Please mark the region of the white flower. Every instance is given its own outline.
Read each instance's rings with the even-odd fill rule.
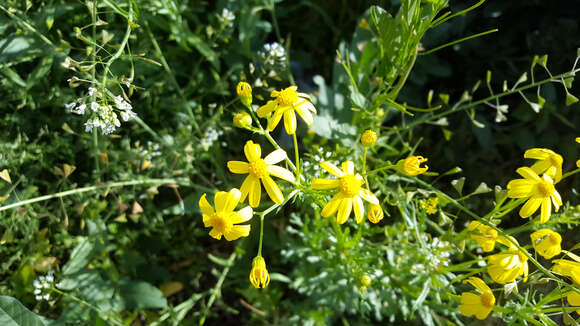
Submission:
[[[235,20],[235,16],[233,12],[226,8],[225,7],[222,11],[220,16],[218,16],[218,18],[222,24],[227,26],[228,27],[233,27],[233,23]]]
[[[65,104],[65,108],[70,111],[75,107],[76,103],[77,102],[70,102],[72,103]]]
[[[80,115],[84,115],[85,113],[86,108],[86,104],[83,103],[72,110],[71,112]]]
[[[88,90],[88,92],[89,96],[93,96],[96,93],[97,89],[93,87],[89,87]]]
[[[93,112],[95,112],[99,111],[100,106],[99,104],[95,102],[91,102],[91,106],[90,107]]]

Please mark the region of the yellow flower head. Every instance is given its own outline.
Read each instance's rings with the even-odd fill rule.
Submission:
[[[420,203],[420,208],[430,215],[437,213],[438,197],[432,197],[426,200],[422,200]]]
[[[335,179],[314,179],[311,185],[312,188],[322,190],[338,188],[338,192],[326,205],[322,210],[321,215],[326,218],[331,216],[337,213],[337,223],[342,224],[346,222],[354,207],[354,211],[357,223],[361,223],[364,215],[364,208],[362,199],[364,199],[372,204],[379,205],[377,197],[368,190],[362,187],[364,180],[360,174],[355,174],[355,164],[351,161],[346,161],[342,163],[342,171],[333,164],[328,162],[323,162],[319,165],[337,178]]]
[[[270,199],[277,204],[281,204],[284,199],[282,192],[271,176],[272,175],[290,182],[294,182],[295,178],[294,174],[288,170],[279,166],[275,165],[286,158],[286,152],[281,149],[275,150],[263,159],[261,157],[261,148],[259,144],[255,144],[250,140],[245,143],[244,150],[248,162],[236,161],[230,161],[226,164],[231,172],[237,174],[248,174],[241,187],[241,201],[243,202],[248,195],[250,207],[256,207],[260,204],[261,190],[261,183],[263,184]]]
[[[541,214],[540,223],[545,223],[550,219],[552,203],[556,212],[562,204],[560,194],[555,190],[552,178],[545,173],[541,179],[530,167],[521,167],[515,171],[525,178],[512,180],[507,184],[508,193],[508,197],[513,198],[529,198],[519,211],[519,215],[523,218],[527,218],[536,212],[541,205]]]
[[[284,125],[287,133],[291,135],[295,134],[297,124],[296,119],[296,114],[297,112],[309,127],[313,122],[313,114],[317,113],[314,106],[311,102],[310,96],[304,93],[297,92],[297,86],[291,86],[280,91],[272,91],[270,96],[276,98],[269,101],[258,109],[257,113],[260,118],[268,117],[273,111],[273,115],[269,118],[267,128],[269,131],[273,131],[281,120],[282,116],[284,117]]]
[[[468,231],[472,232],[471,239],[476,241],[482,248],[484,252],[489,252],[493,251],[498,237],[497,231],[492,228],[477,221],[472,221],[468,227]]]
[[[384,217],[384,213],[380,205],[371,204],[369,210],[368,214],[368,218],[370,222],[375,224],[380,222],[383,218]]]
[[[479,294],[468,292],[463,292],[461,296],[461,304],[457,307],[461,313],[466,316],[471,316],[475,315],[476,319],[482,320],[486,319],[491,312],[495,304],[495,297],[489,287],[478,277],[471,277],[463,281],[463,283],[468,283],[474,286],[481,293]]]
[[[539,175],[544,173],[551,177],[554,181],[554,183],[558,183],[562,177],[562,168],[563,160],[562,156],[556,153],[551,150],[542,148],[535,148],[527,150],[524,154],[524,158],[529,158],[539,160],[530,167],[535,173]]]
[[[570,292],[572,293],[568,294],[567,299],[571,307],[572,306],[580,306],[580,294],[576,292]],[[580,310],[576,310],[576,313],[580,314]]]
[[[555,264],[552,269],[555,273],[572,278],[574,283],[580,285],[580,264],[579,262],[561,259],[551,261]]]
[[[249,277],[251,284],[256,288],[264,288],[268,285],[270,281],[270,277],[268,272],[264,258],[260,256],[256,256],[253,260],[252,264],[252,268]]]
[[[532,245],[536,252],[545,258],[550,259],[555,256],[561,254],[561,246],[562,238],[560,234],[551,230],[547,229],[540,229],[530,235],[532,243]]]
[[[492,255],[488,257],[488,273],[494,282],[501,284],[509,283],[515,280],[519,276],[523,274],[525,283],[527,281],[528,273],[528,265],[527,261],[528,259],[526,255],[518,250],[509,240],[503,237],[498,237],[497,241],[509,247],[509,250],[504,252]],[[515,241],[513,237],[510,238]]]
[[[206,194],[203,194],[199,201],[199,206],[202,211],[203,222],[205,227],[213,227],[209,235],[218,240],[220,240],[223,235],[227,241],[232,241],[242,237],[248,237],[250,230],[250,225],[237,225],[237,224],[246,222],[251,219],[253,214],[252,207],[248,206],[236,212],[233,212],[240,200],[241,194],[239,190],[234,188],[228,192],[220,191],[215,194],[214,201],[215,211],[206,198]]]
[[[372,280],[370,276],[366,274],[363,274],[360,279],[361,286],[368,287],[372,284]]]
[[[420,167],[420,165],[429,160],[421,156],[410,156],[405,159],[399,160],[397,163],[396,167],[398,171],[408,174],[412,176],[416,176],[424,173],[428,170],[428,166]]]
[[[242,128],[246,128],[252,125],[252,118],[247,112],[243,111],[234,115],[233,119],[233,123],[235,127]]]
[[[252,89],[250,85],[248,83],[244,82],[239,82],[236,88],[237,95],[238,95],[242,103],[247,107],[251,106],[252,100]]]
[[[372,147],[375,143],[377,140],[377,133],[371,130],[366,130],[363,134],[361,138],[361,143],[362,143],[364,147]]]
[[[577,143],[580,143],[580,137],[578,137],[575,139]]]

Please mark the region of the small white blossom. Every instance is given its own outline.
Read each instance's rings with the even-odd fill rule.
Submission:
[[[52,272],[50,272],[45,276],[39,276],[38,279],[33,281],[33,285],[34,289],[33,292],[37,301],[43,301],[41,300],[50,301],[50,290],[54,283],[54,276]]]
[[[91,106],[90,107],[93,112],[95,112],[99,111],[100,106],[101,105],[95,102],[91,102]]]
[[[65,108],[69,111],[73,111],[71,110],[76,106],[76,102],[70,102],[72,103],[65,104]]]
[[[233,27],[233,23],[235,20],[235,16],[233,12],[226,8],[224,8],[218,18],[222,24],[230,28]]]
[[[281,66],[285,66],[286,62],[286,51],[284,47],[280,44],[276,42],[268,43],[264,45],[262,50],[259,55],[264,59],[265,64],[272,66],[280,65]]]
[[[89,96],[93,96],[96,93],[97,89],[93,87],[89,87],[88,90],[88,92]]]

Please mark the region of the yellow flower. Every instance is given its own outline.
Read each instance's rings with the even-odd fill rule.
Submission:
[[[363,134],[361,138],[361,143],[362,143],[364,147],[372,147],[375,143],[377,139],[377,133],[371,130],[366,130]]]
[[[286,158],[286,152],[281,149],[275,150],[263,159],[261,157],[261,148],[259,144],[255,144],[250,140],[245,143],[244,150],[248,162],[236,161],[229,161],[227,165],[230,171],[237,174],[248,174],[241,187],[241,201],[243,202],[248,195],[250,207],[256,207],[260,204],[261,190],[261,183],[263,183],[265,189],[271,200],[277,204],[282,204],[284,197],[280,189],[270,175],[292,182],[295,182],[295,176],[289,170],[273,164],[278,163]]]
[[[235,188],[228,192],[220,191],[216,193],[214,199],[215,211],[206,198],[206,194],[203,194],[199,201],[199,206],[202,211],[203,222],[205,227],[213,227],[209,235],[218,240],[220,240],[223,235],[227,241],[232,241],[242,237],[248,237],[250,230],[250,225],[235,225],[246,222],[252,218],[253,211],[251,207],[247,206],[236,212],[234,210],[240,200],[241,194],[239,190]]]
[[[241,128],[246,128],[252,125],[252,119],[250,115],[246,112],[242,111],[234,115],[233,120],[234,127],[235,126]]]
[[[251,284],[256,288],[264,288],[268,285],[270,281],[270,277],[268,272],[264,258],[260,256],[256,256],[253,260],[252,264],[252,268],[249,277]]]
[[[557,273],[561,275],[571,277],[575,284],[580,284],[580,263],[573,261],[561,259],[551,261],[556,264],[552,267],[553,272]]]
[[[562,156],[556,153],[551,150],[542,148],[535,148],[527,150],[524,154],[524,158],[529,158],[539,160],[530,167],[535,173],[539,175],[545,173],[553,179],[554,183],[558,183],[562,177],[562,168],[563,160]]]
[[[551,207],[553,203],[556,213],[562,204],[560,194],[555,190],[552,179],[545,173],[541,179],[530,167],[521,167],[515,171],[525,178],[512,180],[507,184],[508,193],[508,197],[513,198],[529,198],[519,211],[519,215],[524,219],[535,213],[541,205],[541,214],[540,223],[544,223],[548,221],[551,214]]]
[[[247,107],[251,106],[252,100],[252,89],[250,85],[248,83],[244,82],[239,82],[236,88],[237,94],[239,97],[242,103]]]
[[[468,227],[468,231],[475,233],[471,235],[471,239],[476,241],[482,248],[484,252],[489,252],[493,251],[498,237],[497,231],[492,228],[477,221],[472,221]]]
[[[342,224],[346,222],[354,207],[354,211],[357,223],[361,223],[364,215],[364,208],[362,199],[364,199],[372,204],[379,205],[378,198],[368,190],[361,187],[365,181],[360,174],[355,174],[355,164],[351,161],[346,161],[342,163],[342,171],[332,163],[327,162],[323,162],[319,165],[338,179],[314,179],[311,185],[312,188],[322,190],[338,188],[338,192],[326,205],[322,210],[321,215],[326,218],[331,216],[337,213],[337,223]]]
[[[472,285],[481,292],[481,294],[477,294],[470,292],[463,292],[461,296],[461,303],[458,307],[459,311],[466,316],[470,316],[475,315],[476,319],[482,320],[486,319],[491,312],[495,304],[495,297],[489,287],[478,277],[471,277],[463,281],[463,283],[468,283]]]
[[[570,292],[572,293],[568,294],[567,299],[571,307],[572,306],[580,306],[580,294],[576,292]],[[576,310],[577,313],[580,314],[580,310]]]
[[[501,284],[509,283],[515,280],[518,276],[523,275],[525,283],[527,281],[528,273],[528,257],[518,250],[510,241],[503,237],[498,237],[497,241],[509,247],[509,250],[504,252],[492,255],[488,257],[488,273],[494,282]],[[513,237],[510,238],[515,241]]]
[[[438,197],[432,197],[426,200],[422,200],[420,204],[420,208],[424,210],[427,214],[431,215],[437,213]]]
[[[360,281],[362,286],[367,287],[368,287],[372,284],[372,280],[370,276],[366,274],[363,274],[361,277]]]
[[[311,100],[310,96],[304,93],[297,92],[297,86],[291,86],[280,91],[275,90],[271,92],[271,97],[275,97],[277,99],[269,101],[258,109],[257,113],[259,117],[263,118],[270,115],[273,111],[273,115],[269,118],[267,128],[269,131],[273,131],[281,120],[282,116],[284,117],[284,124],[286,131],[289,135],[293,135],[296,130],[296,111],[309,127],[313,122],[313,114],[317,113],[314,105],[310,102]]]
[[[419,175],[424,173],[428,170],[428,166],[420,167],[420,164],[429,160],[421,156],[410,156],[405,159],[399,160],[397,163],[396,167],[398,171],[414,176]]]
[[[370,222],[375,224],[380,222],[383,218],[384,217],[384,213],[380,205],[371,204],[369,210],[368,214],[368,218]]]
[[[547,259],[550,259],[555,256],[561,254],[561,246],[562,238],[560,234],[551,230],[547,229],[540,229],[530,235],[532,244],[537,253]]]

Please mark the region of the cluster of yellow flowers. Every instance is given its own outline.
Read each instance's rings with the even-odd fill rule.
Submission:
[[[524,218],[531,216],[541,207],[539,224],[543,224],[550,219],[552,204],[556,212],[562,204],[561,198],[554,185],[562,179],[562,168],[563,160],[560,155],[548,149],[536,148],[525,151],[524,157],[538,160],[530,167],[521,167],[515,171],[524,178],[510,181],[507,186],[508,191],[507,196],[511,198],[527,198],[526,202],[519,211],[519,215]],[[498,228],[476,221],[472,221],[467,228],[471,235],[471,239],[476,241],[481,247],[484,252],[490,252],[494,250],[496,242],[506,247],[502,252],[487,256],[487,272],[489,276],[495,283],[502,284],[514,282],[518,276],[523,276],[523,281],[527,282],[529,253],[519,245],[516,239],[511,236],[499,235]],[[463,281],[473,285],[479,292],[478,294],[467,292],[462,293],[459,311],[466,316],[474,316],[481,320],[487,318],[495,304],[495,298],[490,288],[480,278],[471,277]],[[562,239],[561,234],[546,228],[535,231],[530,235],[532,246],[536,253],[548,260],[562,253],[561,245]],[[575,284],[580,284],[580,258],[571,253],[565,252],[576,261],[560,259],[552,260],[555,264],[552,271],[558,274],[571,277]],[[572,291],[568,296],[568,300],[571,305],[580,305],[580,294]]]
[[[279,91],[272,91],[270,95],[273,99],[257,109],[255,117],[252,105],[252,88],[247,82],[240,82],[236,89],[240,101],[249,110],[234,114],[233,123],[237,127],[260,132],[266,135],[275,129],[283,117],[285,131],[294,137],[296,156],[296,166],[292,165],[285,151],[277,146],[273,140],[269,139],[277,149],[262,158],[261,146],[248,139],[244,147],[244,153],[247,161],[228,161],[227,166],[229,171],[235,174],[247,174],[239,189],[235,188],[228,192],[220,191],[215,194],[214,201],[215,209],[210,205],[204,193],[199,202],[205,227],[212,228],[208,234],[219,241],[223,236],[228,242],[250,235],[250,224],[244,224],[250,220],[261,201],[262,185],[270,199],[275,203],[274,207],[284,204],[285,196],[273,177],[298,185],[305,178],[301,178],[296,137],[297,122],[296,113],[310,126],[313,122],[316,110],[308,94],[298,92],[297,86],[291,86]],[[337,223],[342,224],[346,222],[353,211],[357,223],[362,223],[365,213],[364,201],[369,202],[368,216],[369,222],[376,223],[383,219],[384,213],[377,197],[371,192],[362,175],[356,172],[355,164],[347,159],[339,168],[331,162],[322,162],[319,166],[335,177],[328,179],[318,178],[311,181],[310,188],[317,190],[327,190],[336,189],[333,198],[322,208],[321,215],[326,218],[336,216]],[[249,278],[252,285],[257,288],[266,287],[270,280],[265,261],[261,254],[262,226],[258,255],[254,258]],[[395,168],[401,172],[413,176],[425,173],[429,167],[420,165],[428,160],[420,156],[411,156],[399,161]],[[364,175],[367,149],[375,145],[378,137],[374,131],[368,130],[361,135],[361,142],[364,146],[363,169]],[[237,205],[243,203],[247,197],[249,205],[235,212]],[[261,126],[257,117],[267,119],[266,131]],[[281,161],[286,161],[293,171],[278,165]],[[259,214],[262,223],[267,210]],[[251,127],[255,119],[259,129]]]

